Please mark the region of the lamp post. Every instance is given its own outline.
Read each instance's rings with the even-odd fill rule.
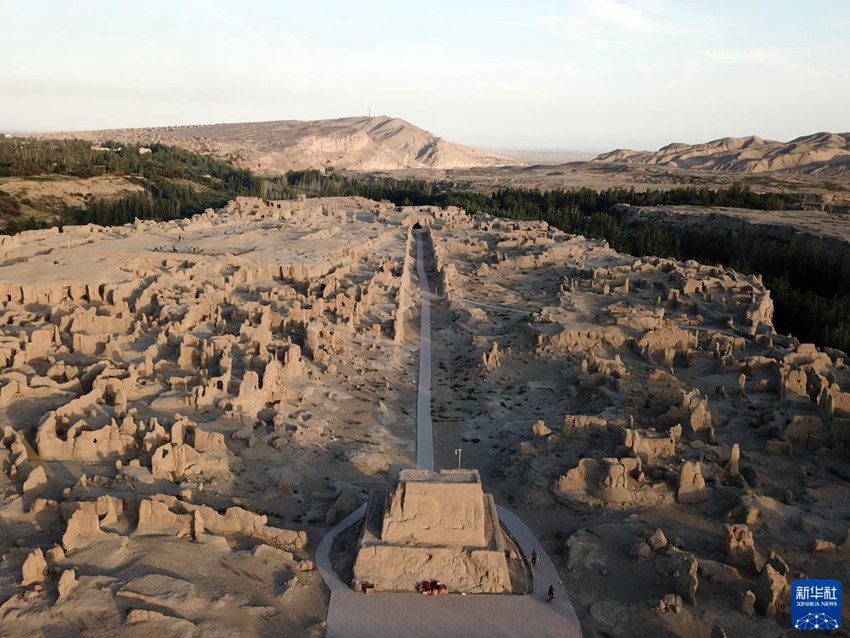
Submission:
[[[461,464],[462,448],[458,448],[454,450],[455,455],[458,457],[458,469],[461,469]]]

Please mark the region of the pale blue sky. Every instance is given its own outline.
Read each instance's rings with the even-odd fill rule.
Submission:
[[[698,142],[724,136],[756,134],[778,140],[824,130],[850,131],[850,1],[687,0],[435,1],[430,2],[215,0],[0,0],[0,130],[47,130],[336,117],[371,113],[399,116],[451,140],[490,147],[603,151],[614,147],[656,148],[671,141]]]

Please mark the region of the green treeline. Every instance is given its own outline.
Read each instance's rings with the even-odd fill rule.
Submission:
[[[165,145],[155,144],[149,146],[150,153],[140,152],[139,145],[124,145],[114,142],[106,142],[102,147],[94,147],[91,142],[82,140],[44,140],[24,138],[0,138],[0,177],[26,177],[46,175],[63,175],[85,178],[107,175],[134,175],[156,182],[165,179],[188,179],[205,176],[211,181],[218,182],[226,188],[252,188],[260,181],[250,171],[236,168],[223,160]]]
[[[92,200],[84,207],[67,207],[54,219],[21,218],[20,202],[0,190],[0,212],[9,220],[1,231],[6,234],[58,225],[94,223],[102,225],[119,225],[132,222],[137,218],[165,220],[191,216],[208,208],[220,207],[237,195],[251,195],[272,197],[291,197],[293,193],[270,185],[247,170],[238,168],[220,159],[159,144],[150,145],[150,152],[140,152],[140,146],[107,142],[101,147],[93,147],[91,142],[80,140],[41,140],[17,138],[0,138],[0,177],[15,177],[47,179],[53,176],[88,178],[106,175],[121,176],[145,189],[118,198]]]
[[[598,191],[586,188],[566,190],[558,189],[543,191],[537,189],[515,188],[498,189],[491,194],[475,193],[461,188],[449,181],[435,182],[408,179],[378,178],[326,173],[314,169],[289,172],[272,180],[276,184],[316,196],[340,196],[357,195],[378,200],[386,199],[400,205],[460,205],[470,211],[480,211],[502,216],[506,210],[516,217],[525,215],[534,220],[541,215],[558,215],[572,206],[583,212],[607,211],[615,204],[624,202],[640,206],[669,205],[683,205],[732,207],[767,210],[784,210],[803,204],[801,195],[785,193],[755,193],[747,186],[736,183],[728,188],[716,189],[692,186],[642,192],[637,192],[633,189],[615,188]]]
[[[20,203],[13,197],[0,189],[0,217],[18,217],[21,213],[21,208]]]

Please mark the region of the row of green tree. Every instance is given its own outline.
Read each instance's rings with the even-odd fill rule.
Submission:
[[[6,234],[58,225],[93,223],[104,225],[118,225],[132,222],[136,219],[154,219],[165,220],[191,216],[210,207],[220,207],[235,196],[248,195],[271,197],[292,197],[294,192],[261,179],[246,169],[238,168],[223,160],[160,144],[153,144],[143,153],[138,145],[125,145],[109,142],[99,147],[83,140],[43,140],[23,138],[2,138],[0,142],[0,177],[49,178],[53,176],[87,178],[108,175],[122,177],[144,189],[118,198],[93,200],[83,207],[67,207],[55,218],[21,218],[21,202],[0,190],[0,212],[7,222],[2,232]]]
[[[209,182],[219,182],[224,189],[241,189],[257,187],[260,180],[247,170],[236,168],[228,162],[209,155],[204,155],[161,144],[154,144],[147,147],[151,152],[140,151],[140,145],[107,142],[101,145],[93,145],[90,141],[22,138],[0,138],[0,177],[26,177],[50,175],[64,175],[82,178],[96,177],[103,175],[130,175],[156,181],[167,179],[193,179],[205,176]]]
[[[496,214],[510,210],[513,214],[548,215],[573,207],[584,212],[607,211],[615,204],[624,202],[639,206],[678,205],[733,207],[766,210],[784,210],[798,207],[805,201],[802,195],[791,193],[756,193],[747,185],[736,183],[727,188],[714,188],[688,186],[657,190],[636,191],[632,188],[612,188],[599,191],[587,188],[546,190],[521,188],[498,189],[489,194],[472,192],[451,181],[430,181],[359,176],[323,172],[313,169],[289,172],[272,180],[276,184],[316,196],[338,196],[357,195],[379,200],[386,199],[403,205],[454,205],[467,204],[466,208]]]

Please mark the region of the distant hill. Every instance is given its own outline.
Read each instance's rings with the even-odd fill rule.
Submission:
[[[409,168],[453,169],[512,164],[514,160],[448,141],[398,118],[377,116],[307,121],[283,121],[103,130],[44,134],[39,137],[74,137],[96,141],[110,140],[138,144],[163,143],[232,160],[243,167],[262,172],[282,173],[288,170],[327,167],[356,170],[391,170]]]
[[[599,155],[592,161],[597,162],[667,166],[679,168],[738,173],[771,171],[820,175],[841,175],[850,173],[850,133],[829,133],[823,132],[797,138],[788,142],[764,140],[756,136],[737,138],[728,137],[701,144],[693,145],[677,143],[667,145],[655,152],[620,149]]]

